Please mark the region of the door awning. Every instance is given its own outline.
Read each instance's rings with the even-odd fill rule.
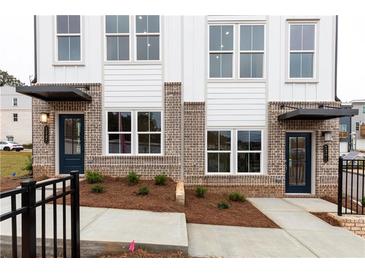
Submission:
[[[91,101],[92,97],[78,88],[64,86],[44,85],[40,86],[34,85],[36,86],[20,86],[16,87],[16,92],[36,98],[46,101]]]
[[[279,115],[278,118],[280,120],[325,120],[343,117],[349,116],[353,116],[358,114],[358,110],[356,109],[341,108],[337,109],[331,109],[319,108],[317,109],[298,109]]]

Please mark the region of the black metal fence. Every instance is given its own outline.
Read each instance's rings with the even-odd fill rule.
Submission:
[[[62,198],[61,208],[62,206],[62,253],[63,257],[67,257],[80,258],[80,220],[79,197],[79,171],[72,171],[70,175],[60,178],[39,183],[31,179],[21,183],[21,188],[11,190],[0,193],[0,200],[10,197],[10,202],[11,206],[10,211],[0,215],[0,222],[11,219],[11,235],[12,257],[18,257],[17,215],[21,215],[21,257],[26,258],[33,258],[37,257],[37,239],[36,230],[37,208],[40,207],[41,223],[40,227],[41,231],[41,248],[40,257],[46,257],[46,222],[53,222],[53,232],[51,238],[53,242],[53,257],[58,257],[57,204],[57,200]],[[66,200],[68,194],[70,198],[71,213],[69,219],[71,230],[70,234],[71,254],[67,254],[67,234],[66,229],[67,225]],[[52,205],[52,220],[46,220],[46,203]],[[21,195],[21,206],[17,207],[16,199],[17,195]],[[46,196],[46,188],[51,186],[52,195]],[[40,190],[41,199],[37,199],[36,194]],[[70,187],[65,186],[67,181],[70,181]],[[57,190],[58,184],[62,186]]]
[[[338,178],[338,215],[340,216],[343,214],[353,214],[364,215],[365,211],[364,207],[365,205],[365,196],[364,192],[365,182],[365,160],[356,160],[352,159],[350,160],[339,157]]]

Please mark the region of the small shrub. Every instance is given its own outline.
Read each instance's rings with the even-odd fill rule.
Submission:
[[[229,200],[239,202],[244,202],[246,200],[244,196],[245,195],[243,195],[238,192],[233,192],[229,194]]]
[[[23,144],[23,148],[26,149],[32,149],[32,143],[28,144]]]
[[[161,186],[166,185],[167,180],[167,176],[165,174],[162,174],[155,176],[155,183],[156,185],[160,185]]]
[[[28,174],[31,175],[33,170],[32,161],[32,157],[30,156],[28,156],[25,164],[24,169],[26,171],[28,171]]]
[[[91,187],[91,191],[94,193],[100,193],[104,192],[104,186],[99,183],[95,183],[97,184],[93,184]]]
[[[91,184],[100,183],[103,181],[103,177],[101,173],[98,171],[86,171],[86,178],[87,182]]]
[[[134,171],[130,171],[132,172],[129,172],[127,176],[128,184],[131,185],[135,185],[139,182],[140,178],[139,174],[138,176]]]
[[[363,207],[365,207],[365,195],[362,199],[362,203],[361,201]]]
[[[217,205],[219,209],[228,209],[230,207],[229,204],[224,201],[221,202],[217,204],[219,205]]]
[[[148,187],[144,186],[146,187],[142,187],[138,190],[137,195],[139,195],[144,196],[149,194],[149,191]]]
[[[199,198],[204,198],[207,191],[207,189],[203,187],[197,187],[195,193],[196,191],[196,196]]]

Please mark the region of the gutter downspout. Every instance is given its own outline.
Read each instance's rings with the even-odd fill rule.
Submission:
[[[338,57],[338,15],[336,15],[336,23],[335,21],[336,26],[335,35],[335,70],[334,81],[335,97],[335,101],[339,102],[342,101],[338,98],[337,93],[337,75]]]
[[[34,15],[34,77],[32,81],[31,82],[32,84],[36,84],[37,82],[37,17],[38,16]]]

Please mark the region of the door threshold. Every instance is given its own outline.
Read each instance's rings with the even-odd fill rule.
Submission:
[[[284,195],[295,196],[301,195],[306,196],[310,196],[315,194],[313,193],[284,193]]]

